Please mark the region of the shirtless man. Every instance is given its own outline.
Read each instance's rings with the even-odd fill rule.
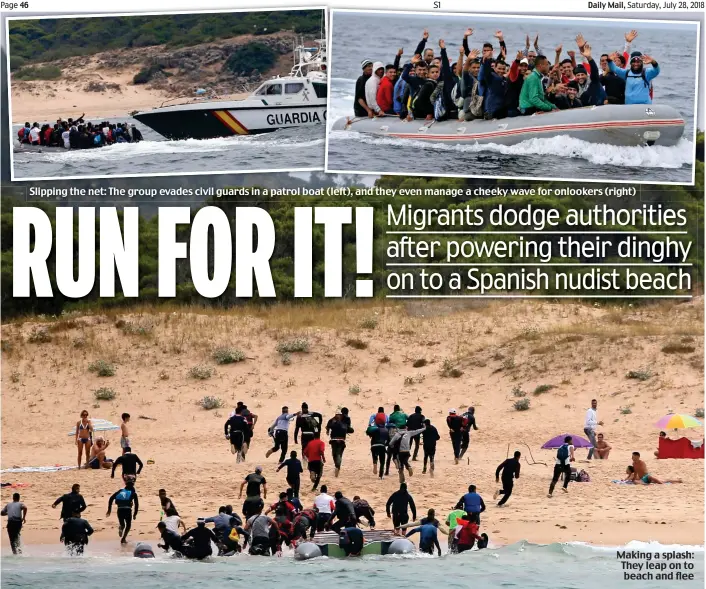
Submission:
[[[645,462],[640,459],[640,453],[636,451],[632,453],[632,465],[634,469],[634,473],[636,478],[641,478],[648,475],[648,470]]]
[[[598,459],[608,459],[609,455],[612,448],[604,439],[604,434],[600,433],[597,436],[597,440],[595,449],[595,453]]]
[[[124,413],[121,415],[122,421],[121,426],[121,430],[120,447],[121,445],[123,456],[125,453],[127,448],[131,446],[129,436],[129,432],[127,426],[130,420],[130,416],[128,413]]]
[[[90,456],[85,468],[99,469],[102,468],[108,469],[112,468],[112,460],[108,460],[106,457],[106,451],[110,443],[109,441],[105,441],[103,437],[98,437],[95,442],[95,443],[91,449]]]
[[[650,474],[646,474],[642,477],[638,477],[634,466],[628,466],[626,470],[627,478],[624,480],[631,481],[637,485],[660,484],[665,484],[667,483],[672,484],[683,483],[682,479],[669,479],[662,481]]]
[[[89,461],[90,451],[92,442],[93,428],[92,422],[89,418],[89,414],[87,410],[83,410],[80,415],[80,420],[76,423],[75,443],[78,449],[78,468],[81,468],[82,455],[85,447],[86,465]]]

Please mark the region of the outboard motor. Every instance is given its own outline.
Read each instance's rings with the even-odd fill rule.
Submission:
[[[294,558],[297,560],[307,560],[320,557],[322,556],[322,552],[318,545],[312,542],[304,542],[297,544],[295,551]]]
[[[150,544],[142,542],[138,542],[134,549],[133,556],[137,558],[154,558],[155,556],[152,548]]]

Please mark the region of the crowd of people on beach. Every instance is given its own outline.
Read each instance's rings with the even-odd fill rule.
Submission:
[[[470,49],[469,42],[474,30],[469,27],[465,32],[456,60],[448,55],[445,40],[438,39],[439,53],[427,46],[429,31],[425,30],[411,60],[399,69],[404,49],[399,49],[392,63],[364,59],[361,64],[363,74],[357,79],[353,106],[355,117],[372,117],[392,116],[406,119],[470,121],[500,119],[576,108],[609,104],[651,104],[653,99],[652,81],[661,71],[656,59],[639,51],[631,51],[631,45],[638,35],[636,30],[626,32],[623,50],[597,55],[581,33],[576,36],[578,51],[568,50],[564,58],[562,45],[555,47],[553,63],[549,52],[541,50],[537,34],[532,48],[528,34],[524,46],[511,58],[502,31],[497,31],[494,36],[498,45],[486,41],[480,49]]]
[[[295,414],[286,405],[266,430],[273,441],[265,456],[279,453],[276,472],[285,470],[286,489],[279,493],[277,502],[266,504],[268,489],[262,466],[258,466],[240,482],[241,517],[230,504],[221,506],[217,515],[197,518],[196,526],[189,531],[165,488],[158,491],[162,511],[158,525],[161,549],[187,558],[200,559],[213,555],[213,544],[221,555],[233,555],[247,549],[254,555],[278,555],[287,546],[314,539],[317,533],[332,531],[339,535],[339,544],[348,556],[360,554],[366,539],[360,527],[364,524],[371,530],[376,530],[376,509],[358,495],[349,500],[340,489],[330,496],[327,484],[321,484],[326,462],[326,445],[320,436],[328,433],[334,479],[340,475],[348,435],[354,433],[348,408],[342,407],[324,424],[323,415],[303,403]],[[471,484],[442,523],[436,517],[436,509],[428,509],[427,516],[417,520],[417,507],[407,485],[406,477],[415,474],[411,462],[418,461],[421,448],[423,464],[422,473],[434,478],[437,443],[442,437],[419,405],[408,415],[396,404],[388,415],[382,406],[368,418],[365,434],[369,439],[373,473],[381,479],[389,475],[391,464],[396,468],[400,486],[388,499],[384,508],[396,536],[420,535],[419,548],[421,552],[441,554],[438,533],[448,535],[448,552],[455,553],[488,546],[488,534],[480,533],[481,515],[487,507],[475,484]],[[123,485],[109,497],[106,517],[110,516],[115,503],[121,544],[125,544],[133,522],[140,509],[136,486],[144,465],[132,449],[129,430],[130,414],[122,413],[120,444],[122,452],[114,461],[105,456],[110,443],[100,437],[93,441],[94,429],[87,411],[83,410],[75,430],[79,469],[110,469],[112,479],[120,466]],[[87,507],[78,483],[52,504],[53,509],[61,504],[62,540],[72,554],[82,554],[94,529],[82,515]],[[240,401],[225,423],[224,434],[237,463],[245,461],[259,419]],[[461,413],[451,408],[445,420],[455,465],[459,463],[470,447],[470,433],[478,429],[474,406]],[[576,460],[573,438],[568,434],[557,450],[548,496],[552,497],[556,484],[563,478],[562,490],[567,493],[570,480],[581,480],[572,465]],[[499,508],[505,506],[521,473],[521,453],[517,451],[496,467],[495,479],[499,486],[492,495]],[[594,398],[584,420],[584,432],[590,440],[587,459],[608,459],[611,448],[599,432],[600,442],[595,435],[596,427],[604,423],[597,418],[597,402]],[[20,533],[28,512],[17,492],[1,512],[8,517],[7,530],[13,552],[20,552]],[[636,484],[680,483],[681,479],[662,481],[650,474],[638,451],[633,453],[625,482]],[[299,495],[305,468],[316,495],[311,505],[303,505]],[[298,450],[289,450],[289,427],[294,422],[294,444],[300,444],[301,460]],[[139,543],[134,556],[153,557],[148,545]]]
[[[37,122],[31,124],[27,122],[17,131],[17,138],[20,144],[49,147],[59,147],[67,149],[85,149],[101,147],[118,143],[134,143],[144,140],[141,132],[133,125],[126,123],[112,123],[108,121],[103,121],[99,123],[85,122],[83,113],[79,118],[57,119],[55,124],[45,123],[41,125]]]

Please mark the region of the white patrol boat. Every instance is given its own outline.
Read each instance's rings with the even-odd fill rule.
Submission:
[[[263,83],[245,100],[202,99],[194,98],[188,102],[169,106],[162,106],[149,111],[131,113],[134,118],[169,139],[203,139],[265,133],[284,128],[305,126],[325,123],[327,111],[327,53],[325,40],[319,40],[316,47],[305,47],[302,42],[294,49],[294,66],[288,76],[272,78]]]

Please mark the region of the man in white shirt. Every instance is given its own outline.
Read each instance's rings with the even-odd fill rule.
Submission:
[[[562,445],[557,451],[553,475],[548,494],[548,497],[551,498],[556,484],[563,473],[564,479],[562,490],[568,494],[568,485],[571,478],[571,468],[570,463],[575,461],[574,452],[575,448],[572,442],[572,436],[566,436]]]
[[[328,490],[326,485],[322,485],[320,489],[321,493],[314,498],[314,506],[318,510],[317,527],[317,531],[322,531],[325,525],[330,519],[335,506],[335,499],[327,493]]]
[[[37,123],[35,122],[30,131],[30,141],[32,145],[39,145],[40,143],[40,129]]]
[[[281,453],[279,462],[281,463],[285,460],[288,447],[288,430],[290,422],[296,418],[299,414],[289,414],[287,405],[282,408],[282,414],[278,416],[268,430],[274,439],[274,447],[267,451],[266,456],[267,457],[281,449]]]
[[[584,432],[588,438],[592,445],[588,453],[587,459],[591,461],[596,444],[596,435],[595,430],[598,425],[603,425],[602,421],[599,422],[597,418],[597,400],[592,398],[591,404],[591,408],[588,409],[586,413],[584,427]]]

